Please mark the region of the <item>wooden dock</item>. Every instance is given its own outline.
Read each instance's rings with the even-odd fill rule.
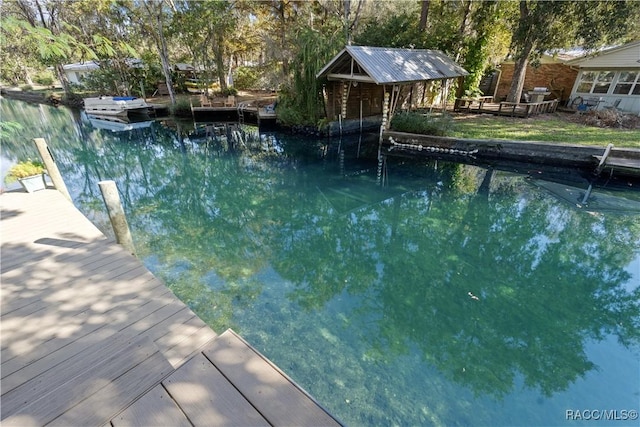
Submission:
[[[341,425],[303,390],[231,330],[218,336],[135,258],[103,235],[56,190],[48,189],[33,193],[11,192],[0,195],[1,278],[1,401],[0,418],[3,426],[81,425],[86,426],[296,425]]]
[[[272,124],[276,122],[277,116],[275,112],[263,107],[252,105],[246,105],[241,103],[236,106],[191,106],[192,113],[195,119],[213,119],[221,117],[244,123],[245,121],[258,124],[258,126],[265,124]]]

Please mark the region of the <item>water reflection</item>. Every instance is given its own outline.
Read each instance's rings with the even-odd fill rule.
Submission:
[[[31,155],[30,138],[45,135],[53,148],[76,205],[108,232],[96,182],[111,178],[118,183],[140,257],[216,331],[234,327],[348,424],[443,424],[563,424],[566,405],[628,409],[636,408],[640,380],[627,372],[637,368],[640,324],[640,272],[632,271],[640,256],[640,223],[638,214],[581,211],[559,201],[524,177],[491,169],[440,162],[388,159],[385,186],[378,185],[375,146],[357,138],[335,142],[259,132],[253,127],[235,124],[157,123],[120,133],[98,127],[85,117],[65,110],[2,101],[3,118],[34,124],[18,139],[2,146],[4,157]],[[615,368],[595,361],[598,350],[622,362]],[[638,200],[634,191],[617,191],[616,196]],[[506,415],[519,412],[528,418],[515,420]],[[613,387],[618,391],[613,397],[606,390]]]

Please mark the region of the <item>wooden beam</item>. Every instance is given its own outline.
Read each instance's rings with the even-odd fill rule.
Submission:
[[[372,78],[366,75],[355,75],[332,73],[327,74],[327,78],[329,81],[344,80],[351,81],[355,81],[369,83],[376,83]]]

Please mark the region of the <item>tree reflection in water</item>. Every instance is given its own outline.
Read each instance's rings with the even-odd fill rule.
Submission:
[[[623,346],[637,348],[640,331],[640,273],[632,276],[628,269],[640,254],[640,223],[638,214],[591,214],[560,203],[522,177],[478,167],[428,161],[401,164],[399,160],[389,162],[389,186],[377,186],[375,163],[355,153],[362,140],[333,142],[273,134],[258,134],[254,127],[221,125],[214,130],[179,123],[119,133],[92,128],[89,122],[60,110],[44,110],[51,120],[28,131],[24,139],[47,135],[77,206],[108,233],[96,182],[113,178],[120,188],[139,255],[195,312],[219,332],[233,326],[264,351],[344,420],[356,424],[466,423],[469,403],[452,403],[445,380],[471,391],[479,398],[501,399],[516,392],[520,383],[550,399],[598,368],[590,359],[588,345],[614,335]],[[417,386],[410,378],[390,378],[385,371],[397,361],[415,360],[408,372],[424,372],[430,386],[399,402],[392,397]],[[19,103],[3,103],[3,116],[19,120],[37,113]],[[2,153],[23,156],[30,152],[23,141],[4,144]],[[348,391],[361,397],[358,409],[345,406],[341,393]],[[337,150],[347,150],[345,164],[340,164]],[[625,389],[638,391],[637,377]],[[435,386],[445,397],[430,395]]]

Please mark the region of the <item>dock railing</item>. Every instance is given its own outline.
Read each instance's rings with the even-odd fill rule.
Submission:
[[[522,116],[526,118],[530,117],[531,115],[555,112],[558,105],[558,99],[532,103],[519,103],[502,101],[499,105],[498,112],[499,115]]]

